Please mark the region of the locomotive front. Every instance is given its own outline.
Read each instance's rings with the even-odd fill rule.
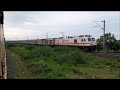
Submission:
[[[97,43],[95,39],[96,38],[90,37],[87,38],[88,46],[89,51],[95,51],[97,46]]]

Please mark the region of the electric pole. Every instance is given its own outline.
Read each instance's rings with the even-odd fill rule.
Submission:
[[[64,36],[64,32],[59,32],[63,35],[63,39],[65,35]]]
[[[101,22],[103,22],[103,27],[102,27],[94,21],[98,26],[99,27],[102,29],[103,29],[103,51],[105,51],[105,20]]]
[[[63,36],[62,41],[64,44],[64,36],[65,38],[64,32],[60,32]]]
[[[105,51],[105,21],[106,20],[102,21],[104,23],[103,26],[104,27],[103,30],[103,51]]]
[[[46,33],[47,38],[48,40],[48,33]]]

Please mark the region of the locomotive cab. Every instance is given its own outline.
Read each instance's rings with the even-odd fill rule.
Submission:
[[[88,38],[88,44],[89,42],[88,46],[88,50],[91,51],[95,51],[97,46],[97,44],[95,38],[91,37]]]
[[[88,43],[89,41],[90,45],[94,45],[92,46],[96,45],[96,41],[95,38],[91,38],[93,37],[89,38],[88,39]]]

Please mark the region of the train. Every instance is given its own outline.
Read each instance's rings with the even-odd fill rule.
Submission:
[[[5,43],[4,30],[3,26],[4,22],[3,23],[4,19],[4,15],[3,11],[0,11],[0,79],[7,79],[7,69],[6,60],[6,56]]]
[[[81,50],[88,51],[96,51],[97,43],[95,39],[95,38],[90,35],[80,35],[76,36],[66,36],[55,38],[51,38],[41,39],[27,40],[18,40],[10,41],[11,43],[15,43],[28,44],[33,45],[48,46],[53,46],[51,47],[56,46],[64,46],[77,47],[81,49]]]

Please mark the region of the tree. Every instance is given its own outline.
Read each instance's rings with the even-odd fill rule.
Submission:
[[[117,52],[120,46],[120,41],[116,40],[116,39],[114,35],[115,34],[107,33],[105,35],[105,49],[106,47],[107,51],[112,50],[116,51],[117,49]],[[98,45],[101,47],[104,45],[103,44],[103,36],[99,36],[101,37],[96,40]],[[103,48],[101,48],[101,49],[102,49]]]

